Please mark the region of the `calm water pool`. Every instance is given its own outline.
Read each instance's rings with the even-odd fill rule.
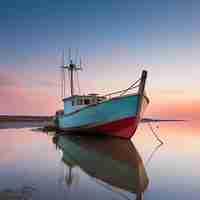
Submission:
[[[146,123],[141,124],[131,141],[102,137],[64,136],[57,136],[53,134],[47,134],[29,127],[11,126],[0,129],[0,199],[54,199],[123,199],[144,199],[151,200],[160,199],[164,200],[175,199],[187,200],[200,199],[200,161],[199,157],[200,151],[200,125],[198,121],[192,122],[173,122],[151,123],[159,137],[164,141],[164,145],[159,146],[159,142],[155,138]]]

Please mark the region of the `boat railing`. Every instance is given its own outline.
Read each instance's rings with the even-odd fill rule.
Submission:
[[[103,97],[107,97],[105,98],[110,99],[114,97],[120,97],[125,95],[129,92],[136,88],[139,88],[140,84],[141,78],[139,79],[132,84],[127,88],[122,90],[117,91],[103,95]]]

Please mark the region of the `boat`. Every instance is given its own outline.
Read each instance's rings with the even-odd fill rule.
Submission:
[[[94,134],[92,133],[104,134],[130,139],[135,133],[139,123],[141,120],[146,107],[149,103],[149,99],[145,92],[145,87],[147,76],[147,71],[143,70],[140,78],[136,81],[129,87],[123,90],[118,91],[103,95],[99,95],[94,93],[86,95],[75,94],[74,89],[74,72],[77,72],[82,69],[81,65],[74,64],[71,59],[69,64],[64,64],[60,67],[63,73],[62,77],[61,86],[62,94],[64,93],[64,96],[62,95],[62,100],[64,105],[64,109],[56,112],[55,119],[55,124],[58,130],[62,131],[64,133],[77,133],[77,132]],[[65,82],[65,75],[66,71],[68,73],[70,82],[70,96],[65,97],[65,89],[66,91]],[[136,89],[136,92],[132,91]]]
[[[110,190],[117,192],[128,192],[136,195],[138,200],[143,198],[143,194],[147,187],[149,182],[144,166],[143,162],[136,148],[133,143],[129,140],[125,140],[121,138],[116,137],[102,136],[93,136],[89,137],[84,135],[75,134],[77,135],[68,134],[70,135],[60,135],[60,134],[53,137],[53,141],[60,150],[61,150],[62,154],[61,158],[67,167],[68,171],[65,175],[65,182],[68,187],[73,184],[73,169],[78,167],[85,173],[94,181],[99,184],[99,187],[105,187]]]

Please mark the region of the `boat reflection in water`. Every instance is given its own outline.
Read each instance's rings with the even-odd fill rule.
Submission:
[[[121,191],[125,191],[130,192],[136,194],[136,200],[143,199],[143,194],[148,185],[148,178],[141,158],[135,147],[131,141],[118,138],[97,136],[93,136],[89,137],[82,135],[83,136],[75,135],[71,135],[59,136],[57,135],[53,137],[53,141],[56,145],[62,152],[62,161],[67,165],[69,169],[69,173],[65,177],[66,184],[69,186],[73,181],[72,171],[75,166],[79,166],[86,174],[93,178],[101,185],[115,192]]]

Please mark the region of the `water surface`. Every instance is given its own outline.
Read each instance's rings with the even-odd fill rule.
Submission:
[[[200,124],[196,121],[192,122],[173,122],[151,123],[155,131],[164,142],[164,145],[160,145],[153,135],[147,123],[142,123],[139,127],[134,137],[129,141],[104,137],[91,137],[73,136],[59,137],[52,134],[48,134],[38,131],[31,127],[26,127],[14,124],[14,126],[10,125],[0,130],[0,199],[5,199],[10,195],[16,199],[49,199],[107,199],[146,199],[150,200],[161,199],[179,199],[183,200],[194,199],[199,199],[200,195],[200,173],[199,169],[200,163],[199,155],[200,149]]]

